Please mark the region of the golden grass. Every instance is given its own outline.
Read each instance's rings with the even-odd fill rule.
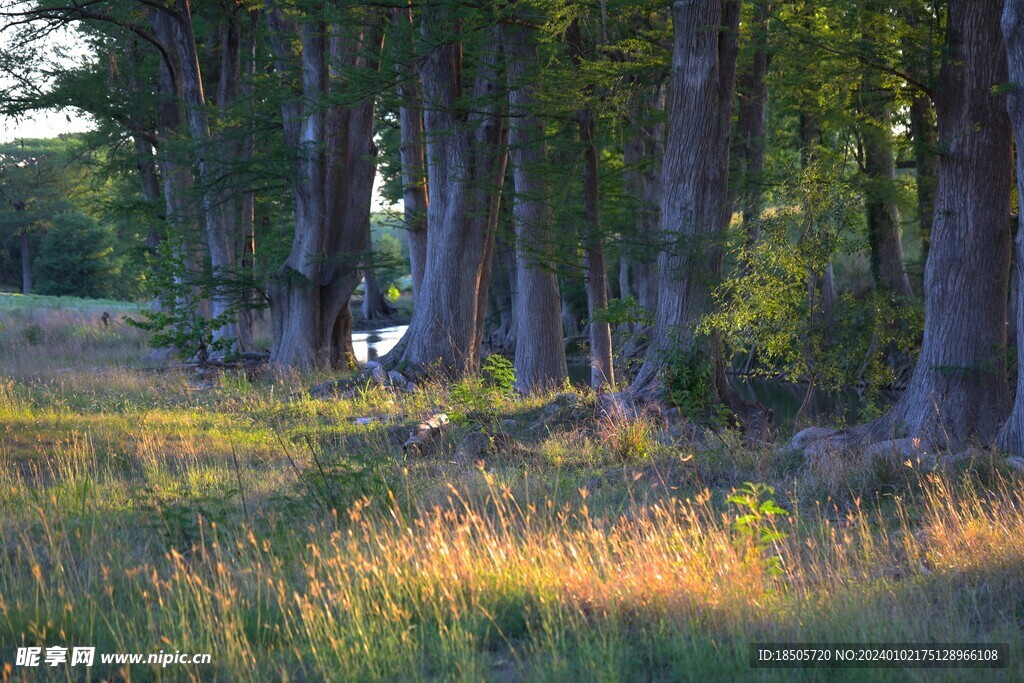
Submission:
[[[498,419],[512,414],[525,452],[492,456],[481,468],[450,463],[451,446],[465,427],[455,426],[432,455],[412,461],[400,458],[402,427],[451,402],[441,385],[404,397],[370,389],[350,401],[316,400],[295,393],[320,379],[285,373],[251,379],[227,374],[201,386],[189,375],[141,370],[136,337],[115,337],[112,348],[68,362],[80,348],[72,337],[33,357],[6,320],[0,346],[0,657],[11,680],[50,679],[52,672],[12,666],[16,646],[94,645],[102,652],[210,652],[212,665],[97,667],[91,677],[139,680],[794,680],[1018,680],[1024,673],[1019,651],[1024,613],[1024,500],[1019,480],[996,472],[983,487],[975,476],[925,474],[906,466],[901,480],[865,498],[819,503],[800,495],[804,471],[765,453],[750,453],[727,435],[718,450],[658,441],[656,425],[595,424],[534,429],[541,400],[501,404]],[[751,670],[746,646],[755,641],[908,642],[1010,642],[1013,659],[1009,670]],[[724,500],[747,476],[775,481],[789,513],[738,526],[745,509]],[[352,417],[387,416],[395,421],[356,426]],[[68,667],[59,677],[82,678],[82,670]],[[42,318],[40,326],[79,324]],[[780,534],[759,542],[766,529]]]

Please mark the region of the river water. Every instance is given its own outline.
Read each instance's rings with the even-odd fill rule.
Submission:
[[[775,426],[784,430],[790,428],[806,393],[806,385],[776,381],[759,378],[745,378],[731,377],[730,381],[737,392],[748,400],[755,400],[763,404],[773,411]],[[863,396],[854,388],[838,392],[814,391],[803,418],[814,420],[842,418],[849,422],[857,421],[867,404]],[[407,329],[405,325],[353,332],[354,351],[358,361],[374,360],[386,354],[395,346]],[[569,366],[570,381],[574,384],[585,386],[589,384],[590,370],[588,364],[574,363]],[[889,402],[895,397],[887,395]]]

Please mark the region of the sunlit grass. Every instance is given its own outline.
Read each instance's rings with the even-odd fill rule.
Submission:
[[[425,457],[406,458],[400,447],[412,424],[454,404],[445,386],[427,384],[416,394],[396,394],[368,385],[347,400],[311,398],[304,390],[328,377],[273,372],[208,376],[146,370],[144,340],[118,327],[106,348],[82,346],[68,330],[88,323],[70,310],[34,317],[54,342],[44,354],[25,340],[18,323],[4,317],[0,343],[0,653],[12,679],[50,679],[52,672],[12,666],[16,646],[94,645],[102,652],[211,652],[212,665],[94,671],[94,676],[138,680],[792,680],[995,680],[1016,680],[1024,676],[1019,650],[1024,612],[1024,490],[1013,472],[989,461],[967,472],[925,473],[917,462],[872,469],[836,460],[826,474],[771,448],[750,450],[732,433],[703,444],[679,441],[653,420],[602,415],[583,397],[572,420],[545,418],[545,399],[498,399],[476,419],[453,425]],[[910,642],[1009,642],[1012,666],[1004,670],[750,670],[747,647],[753,641]],[[725,498],[746,480],[771,482],[786,513],[759,520],[756,534],[736,520],[747,512]],[[469,465],[452,462],[455,443],[479,426],[510,433],[520,446]]]

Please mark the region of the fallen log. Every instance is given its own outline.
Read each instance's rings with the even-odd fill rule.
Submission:
[[[441,431],[443,427],[449,420],[447,414],[443,413],[439,413],[416,425],[411,432],[409,438],[403,445],[403,450],[407,453],[414,453],[418,455],[422,455],[429,444]]]

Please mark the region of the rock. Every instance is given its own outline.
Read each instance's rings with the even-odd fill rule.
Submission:
[[[838,434],[839,430],[820,427],[810,427],[802,430],[793,437],[790,443],[792,449],[802,450],[807,448],[813,442]]]
[[[1024,458],[1018,456],[1014,456],[1006,459],[1006,463],[1015,470],[1024,472]]]
[[[393,386],[401,388],[406,386],[407,382],[406,378],[402,374],[402,373],[396,370],[391,370],[393,371],[388,372],[388,378]]]
[[[485,456],[491,452],[493,445],[491,437],[485,431],[476,431],[469,434],[456,446],[454,459],[457,464],[464,466],[472,465],[485,458]]]
[[[864,457],[868,459],[874,459],[882,457],[898,457],[902,459],[911,459],[918,458],[926,452],[926,445],[922,440],[915,438],[905,438],[880,441],[870,445],[864,451]]]
[[[383,367],[375,363],[369,374],[370,378],[372,378],[374,382],[380,386],[387,386],[389,379],[388,374]]]
[[[416,384],[410,381],[406,384],[405,389],[406,392],[411,393],[415,392],[417,388]]]

